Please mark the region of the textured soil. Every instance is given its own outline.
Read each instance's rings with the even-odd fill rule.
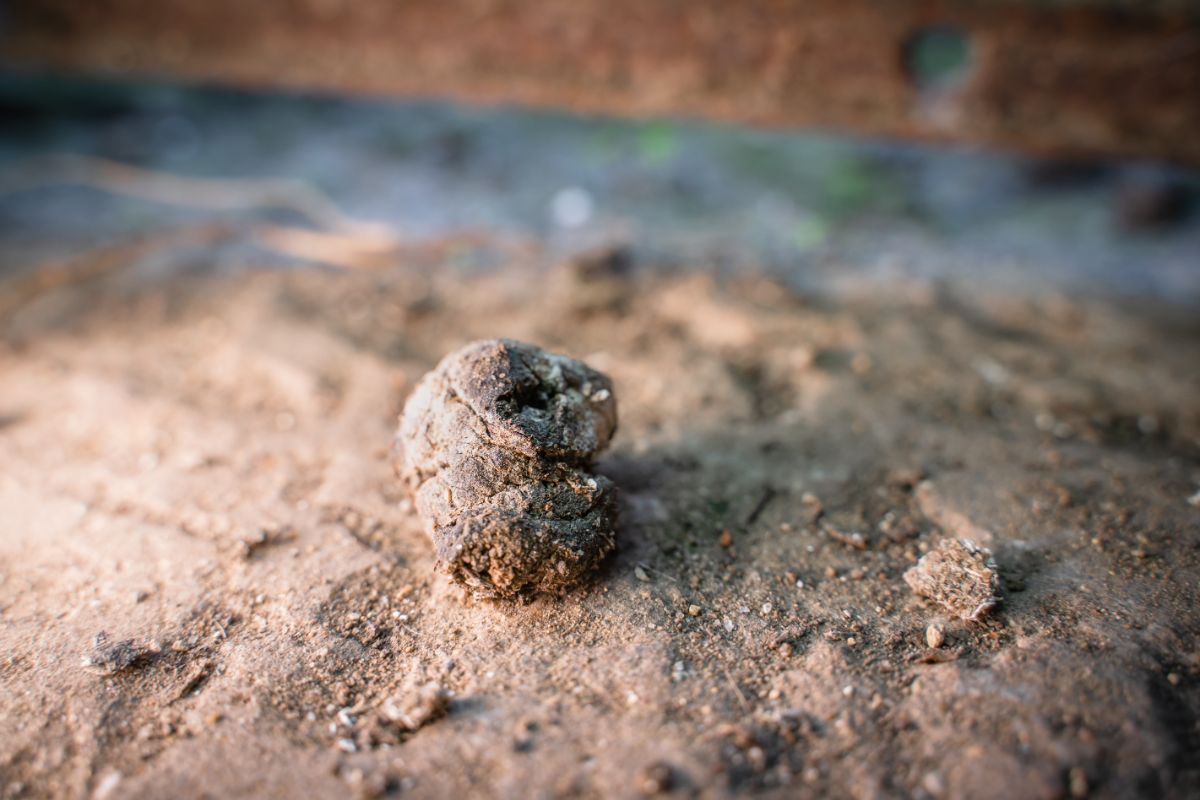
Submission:
[[[1195,796],[1200,790],[1200,333],[1193,318],[1052,294],[979,297],[920,284],[827,297],[797,295],[765,280],[561,268],[547,274],[514,265],[480,276],[417,263],[353,274],[298,270],[129,282],[117,275],[38,297],[0,319],[0,798],[17,797],[676,796],[1029,797]],[[621,491],[617,551],[593,581],[561,598],[478,601],[434,570],[434,551],[392,466],[396,418],[415,382],[446,353],[477,337],[508,336],[581,358],[614,378],[621,427],[595,468]],[[946,537],[966,537],[993,551],[1005,589],[1002,605],[977,622],[963,621],[913,594],[902,575]]]

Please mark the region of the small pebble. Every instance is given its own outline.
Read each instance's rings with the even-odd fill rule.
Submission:
[[[693,617],[698,616],[702,610],[700,606],[693,604],[688,606],[688,614]]]
[[[810,492],[805,492],[801,498],[801,503],[805,510],[807,520],[810,524],[816,522],[822,517],[824,512],[821,500],[814,494]]]
[[[104,800],[106,798],[115,796],[115,792],[122,780],[123,776],[121,772],[114,770],[110,770],[99,780],[92,795],[95,800]],[[16,792],[11,795],[16,797]]]
[[[655,762],[642,768],[637,775],[637,790],[644,795],[655,795],[670,791],[674,783],[674,776],[672,768],[664,762]]]
[[[721,534],[719,540],[720,547],[728,548],[733,545],[733,538],[729,529],[724,529]]]
[[[926,641],[929,647],[935,649],[939,648],[944,644],[945,638],[945,633],[943,627],[936,623],[932,623],[927,628],[925,633]]]

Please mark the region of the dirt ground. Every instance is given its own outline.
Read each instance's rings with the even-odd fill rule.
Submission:
[[[541,271],[517,264],[475,275],[418,260],[359,274],[283,269],[129,282],[117,275],[41,296],[6,314],[0,372],[0,797],[595,797],[760,795],[787,797],[1188,797],[1200,792],[1200,330],[1193,315],[1052,294],[983,296],[921,282],[831,296],[797,294],[765,279],[619,270],[619,262]],[[431,546],[393,471],[392,437],[406,393],[442,355],[473,338],[509,336],[582,358],[615,379],[621,427],[597,466],[622,492],[617,554],[590,585],[566,595],[515,602],[476,601],[435,572]],[[954,620],[909,591],[902,573],[943,537],[967,537],[993,550],[1006,588],[1002,606],[976,624]],[[945,629],[941,647],[928,646],[930,625]]]

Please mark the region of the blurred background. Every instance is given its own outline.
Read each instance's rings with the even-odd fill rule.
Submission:
[[[88,252],[162,232],[203,230],[202,235],[124,259],[137,274],[304,263],[343,267],[376,261],[396,246],[433,251],[441,263],[482,270],[513,256],[551,263],[580,250],[617,247],[637,264],[728,273],[764,270],[802,289],[861,287],[915,278],[1035,292],[1042,287],[1190,304],[1200,298],[1200,181],[1194,168],[1200,157],[1200,35],[1195,4],[1088,2],[875,3],[574,3],[550,10],[532,2],[404,3],[275,0],[246,9],[236,3],[15,1],[7,4],[0,43],[0,274],[22,275]]]

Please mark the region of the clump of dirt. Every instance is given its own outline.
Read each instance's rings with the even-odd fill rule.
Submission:
[[[385,700],[381,708],[382,716],[403,730],[413,732],[444,715],[449,707],[449,697],[445,688],[435,682],[428,682],[415,686],[409,687],[408,690]]]
[[[398,435],[402,458],[399,472],[412,492],[443,569],[457,581],[483,597],[512,597],[524,592],[559,592],[585,578],[614,547],[616,500],[612,481],[586,471],[595,455],[607,445],[616,428],[616,402],[610,378],[578,361],[511,340],[485,340],[468,345],[449,355],[419,383],[406,404]]]
[[[976,621],[991,611],[1001,602],[1001,586],[998,570],[990,551],[966,539],[945,539],[921,558],[915,566],[905,572],[904,580],[916,594],[928,598],[963,620]]]
[[[98,674],[110,676],[148,662],[155,655],[161,651],[161,647],[139,644],[130,639],[115,643],[110,643],[106,632],[102,631],[95,636],[93,652],[82,659],[82,666]]]

